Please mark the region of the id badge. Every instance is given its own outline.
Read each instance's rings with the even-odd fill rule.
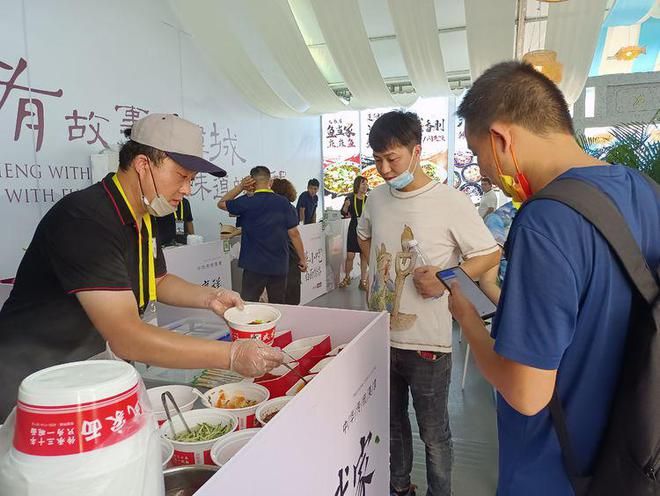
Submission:
[[[156,306],[154,301],[150,301],[147,305],[144,312],[142,316],[142,320],[146,323],[154,326],[158,326]]]
[[[183,220],[176,220],[176,235],[178,235],[180,236],[185,234],[185,224]]]

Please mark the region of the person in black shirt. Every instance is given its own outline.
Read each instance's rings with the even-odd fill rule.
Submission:
[[[285,300],[284,303],[290,305],[299,305],[301,300],[301,271],[299,265],[300,259],[290,238],[289,240],[289,267],[286,282]],[[272,190],[277,194],[286,198],[289,202],[293,203],[296,199],[297,193],[292,183],[285,179],[276,178],[272,182]]]
[[[282,352],[255,340],[236,341],[232,343],[199,339],[175,333],[149,324],[141,318],[146,310],[151,311],[156,300],[170,305],[209,309],[221,316],[227,308],[244,304],[239,296],[230,290],[209,288],[191,284],[167,272],[162,250],[153,240],[158,229],[151,217],[167,215],[175,211],[183,196],[190,193],[191,183],[198,171],[224,176],[226,172],[202,158],[202,132],[199,126],[171,114],[151,114],[135,123],[128,142],[120,150],[118,171],[86,189],[68,195],[53,206],[40,222],[19,267],[12,292],[0,311],[0,419],[4,419],[14,405],[19,384],[30,373],[57,364],[86,359],[103,351],[106,342],[118,357],[171,368],[228,368],[247,376],[260,376],[282,362]]]
[[[193,218],[190,203],[186,198],[183,198],[176,209],[174,213],[166,216],[157,218],[158,230],[158,240],[161,246],[171,246],[177,244],[186,244],[187,240],[187,235],[194,234]]]
[[[367,287],[368,268],[369,254],[362,252],[358,243],[357,228],[358,220],[361,216],[367,200],[368,182],[366,178],[362,176],[357,176],[354,181],[353,188],[353,193],[348,195],[341,210],[343,216],[351,219],[349,225],[347,237],[347,257],[345,263],[345,278],[340,282],[339,287],[344,288],[348,287],[351,282],[351,273],[353,269],[354,261],[356,252],[360,254],[360,263],[361,275],[359,288],[366,291]]]
[[[316,223],[316,211],[318,203],[318,193],[320,186],[319,180],[313,178],[308,181],[307,191],[302,193],[299,197],[296,208],[299,216],[300,223],[307,224],[311,224]]]

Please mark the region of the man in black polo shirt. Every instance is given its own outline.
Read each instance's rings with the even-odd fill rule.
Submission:
[[[184,197],[177,207],[174,213],[163,217],[157,217],[158,231],[158,241],[161,246],[171,246],[177,244],[186,244],[187,240],[187,235],[194,234],[193,218],[190,203]]]
[[[276,194],[270,189],[271,177],[269,169],[261,165],[252,169],[249,177],[245,178],[239,185],[227,193],[218,203],[219,208],[239,217],[237,225],[241,225],[242,231],[239,265],[243,270],[241,296],[248,301],[258,301],[265,288],[270,303],[285,303],[286,284],[289,260],[289,238],[298,254],[300,272],[306,272],[307,266],[301,237],[297,227],[298,223],[295,210],[285,197]],[[255,193],[237,198],[245,190]]]
[[[298,198],[297,207],[297,211],[299,216],[300,222],[306,225],[316,223],[316,211],[318,203],[318,193],[320,186],[319,180],[313,178],[308,181],[307,191],[302,193]]]
[[[241,298],[232,291],[193,285],[167,272],[162,250],[154,240],[157,231],[152,217],[172,214],[185,194],[190,194],[191,182],[199,171],[224,176],[225,172],[202,158],[202,129],[174,115],[152,114],[135,123],[128,142],[121,148],[119,170],[89,188],[68,195],[51,208],[41,221],[19,267],[13,291],[0,312],[0,420],[4,419],[14,405],[20,380],[34,371],[61,363],[85,359],[104,350],[106,341],[117,356],[159,366],[177,368],[228,368],[247,376],[259,376],[282,362],[281,352],[253,339],[228,343],[187,337],[149,324],[140,317],[158,301],[177,306],[209,309],[221,316],[228,307],[243,305]]]

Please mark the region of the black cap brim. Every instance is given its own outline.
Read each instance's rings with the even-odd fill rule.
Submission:
[[[196,156],[171,152],[164,152],[180,165],[185,168],[192,171],[206,173],[221,178],[227,175],[226,171],[210,162],[202,158]]]

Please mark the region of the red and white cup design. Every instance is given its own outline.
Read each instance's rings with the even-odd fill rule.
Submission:
[[[256,304],[247,304],[240,310],[235,307],[228,309],[223,316],[228,323],[232,340],[247,339],[257,339],[262,341],[268,345],[272,345],[275,338],[275,332],[277,324],[281,317],[281,312],[274,307],[268,305]]]
[[[116,444],[134,435],[143,427],[145,418],[140,400],[138,384],[126,391],[101,400],[80,404],[60,406],[41,406],[27,404],[19,400],[17,404],[16,417],[16,425],[13,443],[15,449],[22,453],[37,456],[57,456],[70,455],[88,452]]]
[[[264,331],[248,331],[237,329],[230,327],[232,342],[241,339],[257,339],[263,341],[265,344],[272,345],[275,335],[275,327]]]

